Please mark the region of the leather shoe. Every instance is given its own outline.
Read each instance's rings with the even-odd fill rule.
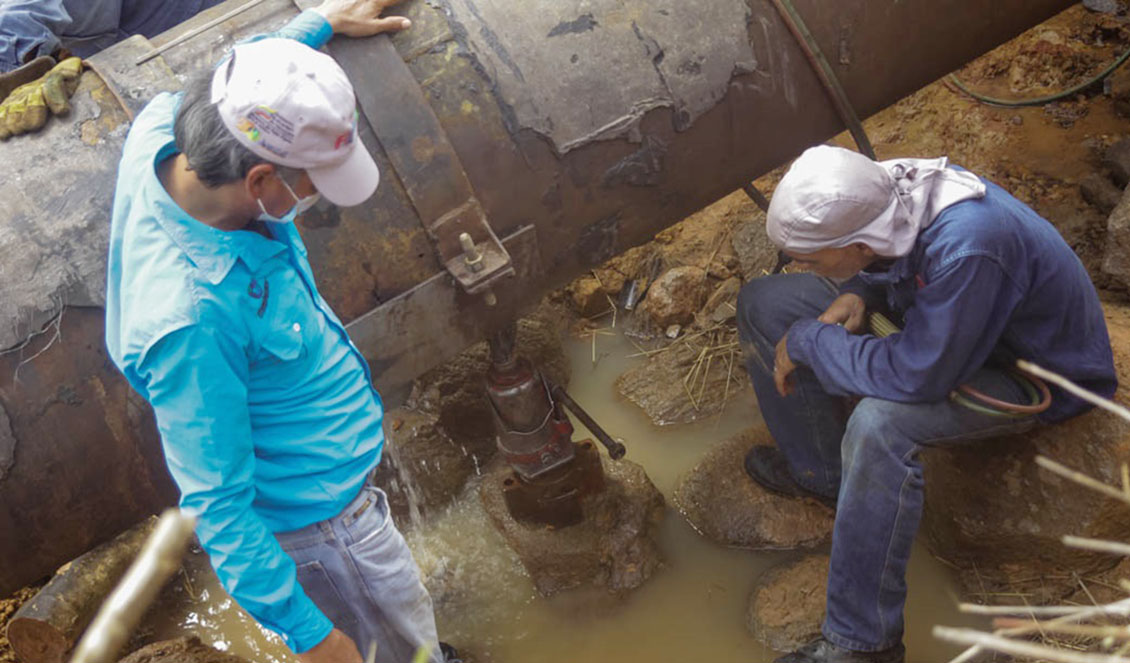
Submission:
[[[746,473],[758,484],[770,492],[786,497],[797,498],[812,498],[833,509],[836,507],[836,498],[824,496],[804,488],[794,480],[782,453],[775,446],[756,445],[745,456],[744,466]]]
[[[873,652],[863,652],[845,649],[837,646],[822,637],[793,652],[776,659],[773,663],[905,663],[905,649],[902,643],[881,651]]]

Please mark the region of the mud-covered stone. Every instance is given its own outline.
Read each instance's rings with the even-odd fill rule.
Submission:
[[[825,612],[829,556],[825,554],[810,554],[770,568],[758,580],[750,596],[747,612],[746,625],[752,636],[774,651],[792,651],[810,642],[820,635]]]
[[[590,317],[598,315],[609,309],[609,296],[606,292],[601,281],[593,276],[578,278],[568,285],[566,291],[574,311],[582,317]]]
[[[720,333],[720,350],[712,351],[712,359],[700,362],[701,344],[681,342],[651,356],[619,377],[615,383],[617,391],[628,400],[644,410],[656,425],[667,425],[694,422],[720,413],[731,402],[748,404],[752,391],[741,353],[736,345],[725,348],[736,336],[732,332],[727,336]]]
[[[1102,268],[1103,272],[1125,287],[1130,287],[1130,188],[1126,189],[1117,205],[1109,216],[1107,224],[1107,231]]]
[[[440,425],[456,444],[468,450],[480,467],[486,464],[496,452],[494,422],[485,396],[484,379],[489,363],[489,351],[486,341],[473,346],[452,360],[418,378],[414,384],[412,394],[406,405],[415,411],[436,413]],[[519,320],[516,346],[518,354],[528,359],[555,383],[568,386],[570,367],[564,350],[562,336],[567,327],[568,314],[563,306],[546,301],[529,316]]]
[[[675,505],[695,528],[707,538],[723,545],[753,549],[787,549],[816,547],[830,540],[834,518],[832,510],[814,500],[781,497],[768,492],[756,484],[744,471],[743,463],[746,453],[756,444],[772,444],[772,438],[764,425],[757,425],[717,445],[688,473],[681,478],[676,488],[673,500]]]
[[[406,408],[396,408],[385,413],[386,443],[382,460],[374,480],[387,493],[394,520],[402,527],[447,505],[461,492],[468,479],[474,474],[474,460],[468,450],[455,443],[439,423],[439,417],[435,413],[421,412]]]
[[[132,653],[118,662],[120,663],[250,663],[247,659],[224,652],[203,644],[197,637],[183,637],[175,639],[159,642],[148,645]]]
[[[662,556],[656,540],[664,509],[664,499],[640,466],[627,460],[613,461],[603,458],[606,487],[602,493],[587,497],[583,504],[585,520],[579,524],[561,529],[525,524],[514,520],[507,511],[501,489],[502,482],[510,473],[510,469],[498,461],[490,468],[480,488],[480,495],[488,516],[521,560],[541,594],[547,596],[569,589],[587,586],[601,587],[615,594],[623,594],[642,585],[662,565]]]
[[[662,274],[649,289],[640,310],[651,318],[658,327],[665,328],[674,324],[685,325],[693,320],[695,314],[703,304],[708,294],[707,273],[700,267],[688,265],[673,268]]]
[[[1104,214],[1110,214],[1121,201],[1123,193],[1108,177],[1098,173],[1092,173],[1080,180],[1080,193],[1084,200]]]
[[[732,277],[718,284],[707,300],[705,304],[696,316],[696,325],[701,328],[709,328],[736,318],[736,300],[742,285],[741,279],[737,277]]]
[[[1110,174],[1114,184],[1121,188],[1125,188],[1130,182],[1130,137],[1114,143],[1107,149],[1103,157],[1103,164]]]
[[[1037,467],[1034,456],[1041,454],[1110,485],[1121,485],[1120,467],[1130,459],[1130,424],[1105,411],[1093,410],[1078,417],[1017,436],[981,441],[960,448],[932,449],[925,453],[925,530],[930,551],[963,571],[961,578],[967,593],[976,599],[994,600],[993,592],[1024,592],[1030,602],[1056,601],[1079,588],[1073,574],[1086,576],[1104,571],[1120,561],[1116,556],[1065,547],[1060,538],[1066,535],[1125,541],[1130,528],[1130,507]],[[1130,396],[1130,308],[1107,303],[1105,310],[1121,387],[1114,399],[1125,403]]]

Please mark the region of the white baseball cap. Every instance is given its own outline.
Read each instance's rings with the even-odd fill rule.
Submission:
[[[269,162],[306,171],[317,188],[329,201],[341,206],[357,205],[373,195],[379,181],[379,169],[357,135],[357,114],[354,90],[345,73],[333,58],[292,39],[268,38],[235,46],[225,60],[216,68],[211,84],[211,98],[228,130],[251,151]]]

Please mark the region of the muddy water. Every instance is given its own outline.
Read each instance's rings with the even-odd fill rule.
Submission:
[[[625,601],[613,602],[601,592],[582,590],[546,599],[539,597],[517,559],[489,523],[473,486],[448,512],[407,536],[436,601],[441,637],[474,654],[474,660],[504,663],[596,661],[711,661],[715,663],[771,661],[776,655],[749,637],[744,624],[748,595],[759,572],[785,559],[784,553],[757,553],[723,548],[698,536],[680,515],[670,508],[659,535],[667,566]],[[632,365],[635,348],[621,337],[597,336],[597,362],[593,364],[591,341],[571,341],[568,348],[573,364],[572,394],[608,431],[628,445],[628,458],[644,466],[658,488],[669,498],[681,474],[691,468],[713,444],[753,424],[759,416],[748,394],[731,402],[721,417],[680,427],[656,429],[636,407],[617,398],[612,385],[616,377]],[[193,594],[205,594],[204,601],[164,612],[174,618],[154,629],[154,636],[191,632],[230,651],[267,663],[288,663],[293,660],[277,640],[255,632],[248,618],[230,605],[230,599],[200,571],[194,572]],[[933,624],[985,626],[955,612],[951,583],[944,568],[920,547],[911,562],[906,642],[912,662],[924,663],[947,661],[956,651],[935,641],[928,632]],[[578,424],[578,436],[588,434]]]

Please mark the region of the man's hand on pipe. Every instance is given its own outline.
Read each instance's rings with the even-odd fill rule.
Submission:
[[[313,10],[318,12],[329,22],[335,34],[341,34],[352,37],[364,37],[386,32],[397,32],[408,28],[412,23],[405,17],[380,17],[389,6],[396,4],[401,0],[325,0]]]
[[[817,318],[819,322],[827,324],[841,325],[850,333],[855,334],[863,331],[866,317],[866,307],[864,301],[859,295],[852,293],[846,293],[835,299],[823,313]]]

